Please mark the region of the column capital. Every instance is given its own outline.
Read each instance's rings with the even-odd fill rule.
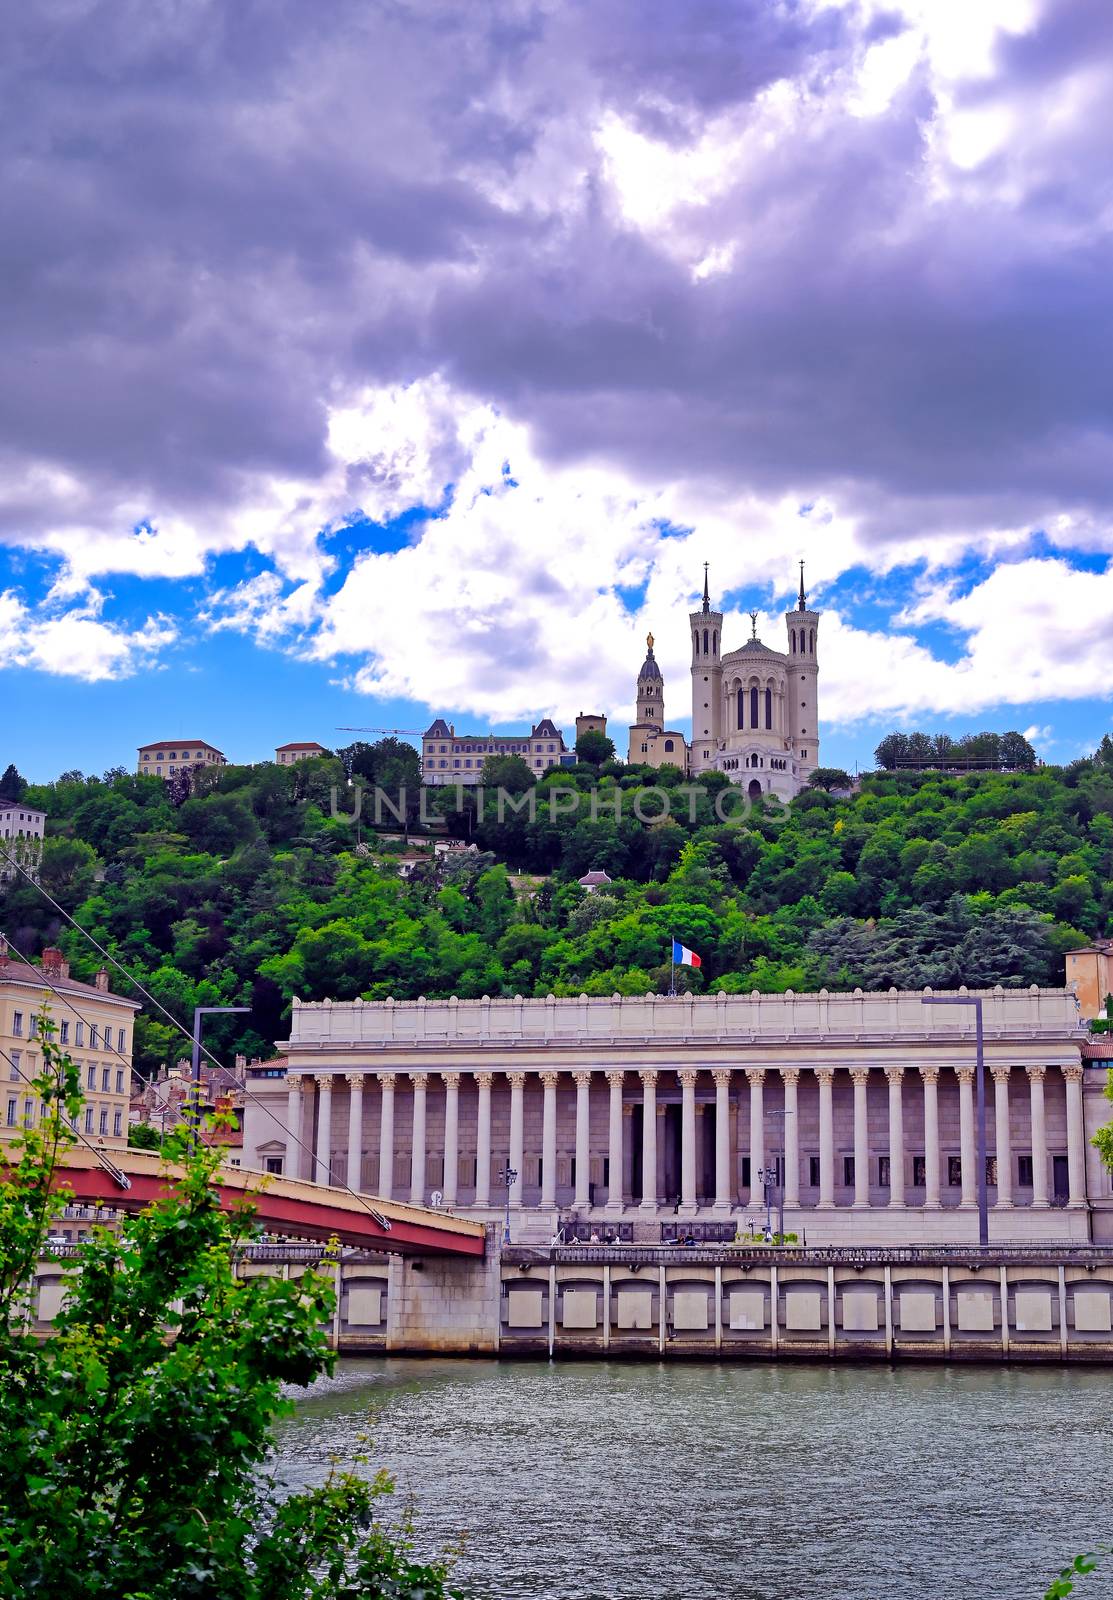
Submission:
[[[605,1075],[612,1089],[616,1087],[620,1088],[623,1086],[626,1074],[625,1069],[608,1069]]]
[[[1006,1064],[993,1064],[990,1069],[994,1082],[1008,1084],[1012,1068]]]
[[[692,1068],[682,1068],[677,1071],[678,1079],[682,1085],[687,1088],[694,1088],[698,1074],[696,1069]]]
[[[559,1074],[555,1071],[543,1071],[539,1074],[542,1085],[547,1089],[555,1089],[558,1082]]]
[[[920,1065],[918,1069],[920,1075],[925,1085],[930,1084],[934,1086],[938,1084],[940,1073],[940,1069],[938,1065]]]
[[[778,1068],[783,1084],[795,1086],[798,1082],[800,1077],[800,1068],[793,1066]]]
[[[345,1074],[346,1080],[351,1088],[363,1088],[366,1075],[360,1072]]]
[[[865,1086],[868,1082],[869,1074],[871,1069],[867,1066],[861,1065],[856,1065],[849,1068],[850,1075],[855,1085],[860,1085]]]
[[[393,1072],[376,1074],[377,1081],[384,1091],[388,1089],[392,1091],[395,1089],[397,1075]]]
[[[304,1088],[304,1076],[300,1074],[287,1074],[284,1080],[286,1086],[288,1090],[296,1092],[302,1092]]]
[[[1030,1065],[1026,1067],[1027,1076],[1031,1082],[1044,1082],[1046,1075],[1046,1067],[1043,1065]]]
[[[818,1065],[813,1068],[814,1075],[819,1082],[829,1085],[833,1082],[835,1067],[828,1065]]]
[[[523,1089],[526,1081],[527,1073],[520,1071],[507,1071],[505,1075],[510,1083],[512,1089]]]
[[[1072,1063],[1061,1066],[1060,1070],[1065,1080],[1069,1082],[1082,1083],[1084,1076],[1084,1069],[1081,1063]]]
[[[445,1071],[440,1074],[446,1088],[457,1089],[459,1086],[461,1075],[460,1071]]]
[[[729,1067],[716,1067],[710,1070],[712,1078],[717,1087],[722,1086],[729,1088],[733,1073],[733,1069]]]
[[[900,1065],[887,1065],[884,1069],[886,1077],[891,1087],[895,1085],[898,1086],[903,1083],[904,1071],[904,1067]]]
[[[655,1088],[659,1074],[658,1069],[654,1068],[639,1069],[638,1075],[644,1087],[648,1089]]]
[[[482,1088],[489,1089],[492,1087],[494,1075],[493,1071],[485,1070],[472,1073],[478,1086]]]
[[[319,1092],[324,1092],[331,1093],[334,1080],[334,1074],[330,1073],[321,1073],[316,1075],[316,1080]]]
[[[745,1070],[746,1076],[751,1088],[758,1087],[762,1087],[765,1079],[766,1071],[765,1067],[747,1067]]]
[[[580,1069],[573,1072],[572,1077],[578,1089],[581,1088],[589,1087],[592,1077],[592,1071]]]
[[[974,1066],[968,1065],[964,1065],[953,1068],[960,1085],[970,1085],[973,1083],[975,1072]]]
[[[428,1083],[429,1074],[426,1072],[414,1072],[408,1074],[411,1084],[415,1090],[425,1090]]]

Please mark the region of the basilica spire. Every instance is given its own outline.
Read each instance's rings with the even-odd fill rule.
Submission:
[[[799,563],[800,571],[798,611],[805,611],[807,607],[804,583],[804,561],[801,559]]]
[[[709,614],[710,610],[709,589],[708,570],[709,564],[705,561],[704,566],[705,575],[703,595],[703,603],[702,608],[703,614]]]

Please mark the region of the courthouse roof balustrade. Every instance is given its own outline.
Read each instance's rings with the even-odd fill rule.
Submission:
[[[290,1051],[327,1046],[374,1050],[400,1047],[490,1049],[521,1046],[777,1044],[963,1044],[974,1040],[974,1008],[924,1006],[925,997],[932,995],[980,995],[986,1041],[1060,1042],[1075,1054],[1086,1033],[1073,989],[1025,989],[829,993],[587,998],[501,998],[398,1001],[293,1001]]]

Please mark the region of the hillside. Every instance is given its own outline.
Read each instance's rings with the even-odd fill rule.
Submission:
[[[700,952],[703,970],[680,974],[686,986],[708,991],[1061,982],[1063,950],[1113,928],[1113,752],[1107,740],[1095,758],[1068,768],[947,778],[934,774],[879,774],[864,780],[861,793],[839,800],[817,789],[792,804],[724,822],[713,814],[718,776],[681,790],[678,772],[656,775],[675,802],[668,820],[640,822],[628,810],[651,775],[614,765],[555,773],[536,786],[537,816],[478,819],[473,805],[445,817],[452,834],[470,834],[480,852],[423,857],[404,880],[395,859],[404,846],[329,810],[332,785],[350,807],[343,781],[352,753],[286,770],[269,764],[207,772],[194,795],[170,794],[160,780],[118,773],[26,787],[26,799],[50,813],[42,884],[185,1022],[196,1004],[250,1004],[250,1018],[215,1021],[208,1038],[219,1048],[267,1054],[283,1032],[290,998],[645,992],[666,986],[671,935]],[[99,963],[94,950],[29,885],[0,884],[0,927],[25,954],[59,942],[78,976],[89,977]],[[137,1064],[147,1069],[180,1050],[169,1026],[148,1015],[139,1026]],[[581,815],[548,815],[552,786],[581,790]],[[603,868],[615,881],[588,897],[575,882],[589,868]],[[533,782],[510,762],[490,775],[525,794]],[[642,807],[647,818],[660,809],[660,792]]]

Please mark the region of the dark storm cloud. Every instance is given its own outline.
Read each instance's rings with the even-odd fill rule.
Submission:
[[[251,497],[256,474],[311,478],[324,468],[327,405],[360,384],[415,379],[434,371],[531,424],[548,454],[620,461],[651,485],[696,474],[732,493],[837,492],[882,539],[915,519],[1034,517],[1053,507],[1109,508],[1110,239],[1095,219],[1109,202],[1108,111],[1043,130],[1041,97],[1082,64],[1109,71],[1109,9],[1093,0],[1058,0],[1036,31],[998,46],[996,77],[964,93],[972,105],[1003,96],[1017,109],[1018,142],[932,193],[926,175],[935,100],[921,71],[878,117],[845,114],[846,72],[870,42],[900,29],[893,17],[765,0],[497,0],[495,4],[237,1],[73,0],[15,11],[7,18],[0,159],[0,530],[25,543],[64,519],[114,531],[117,505],[198,521]],[[639,232],[619,211],[591,135],[609,113],[676,148],[786,78],[807,110],[701,203],[676,209],[669,228],[737,252],[731,268],[700,283],[667,235]],[[27,475],[36,463],[67,474],[77,487],[57,505]]]

